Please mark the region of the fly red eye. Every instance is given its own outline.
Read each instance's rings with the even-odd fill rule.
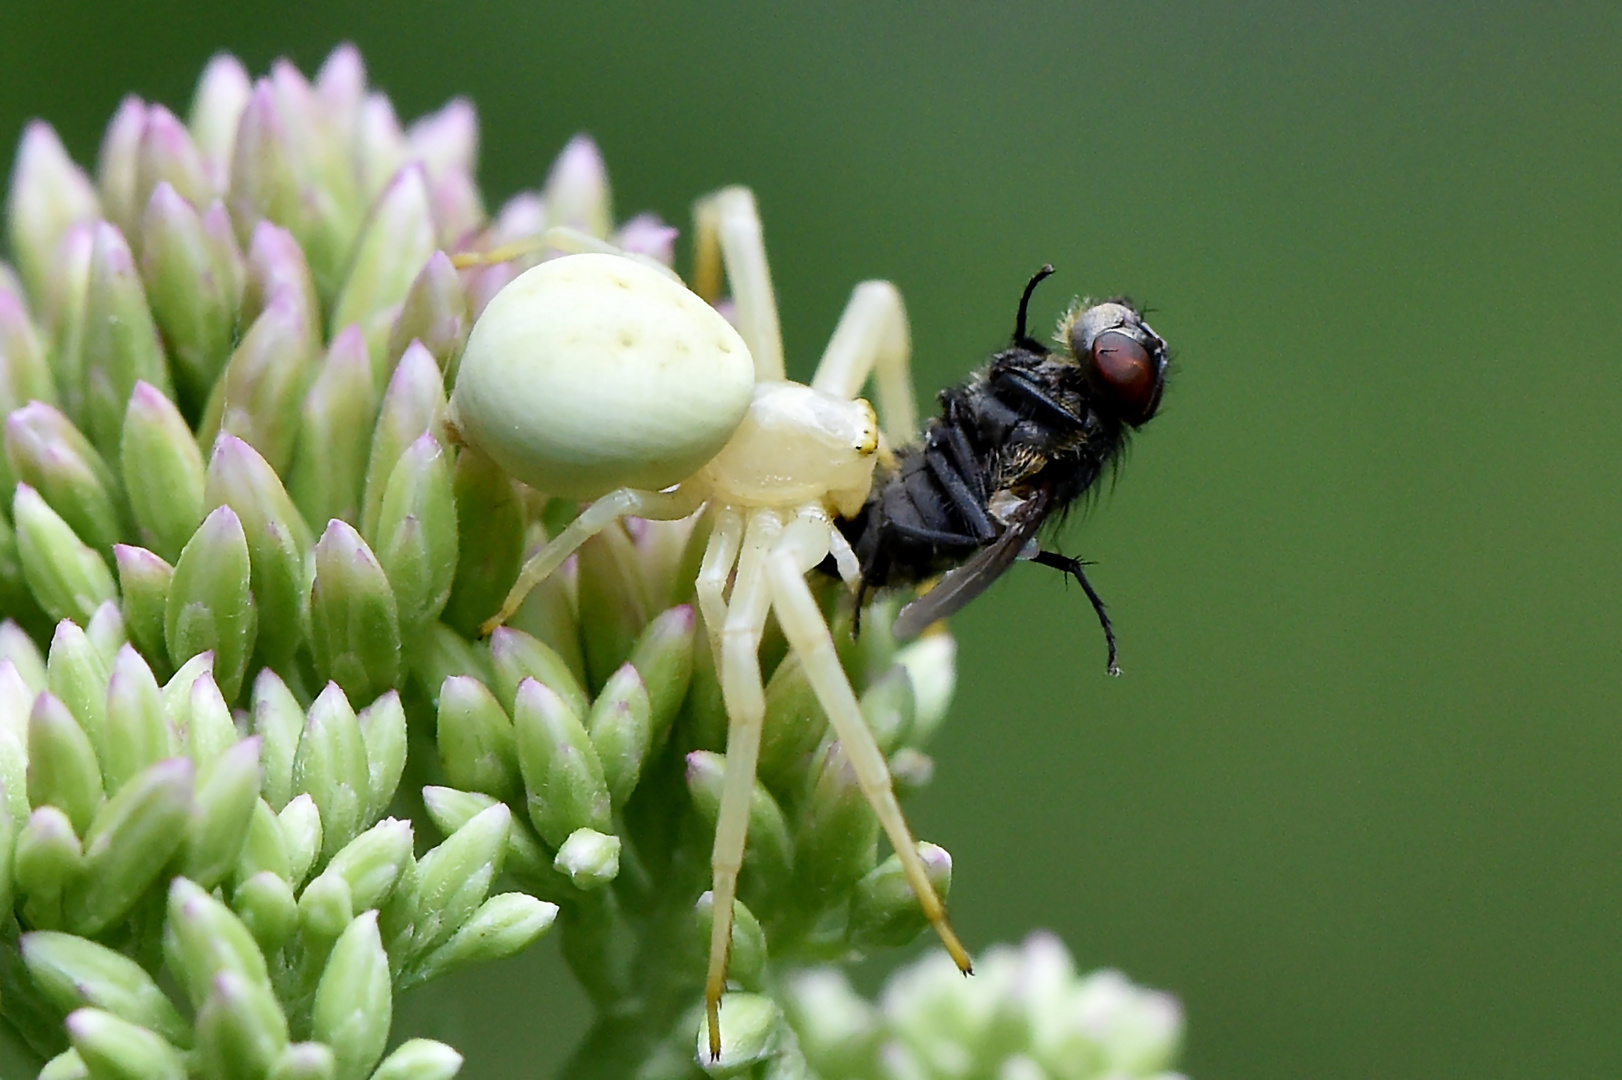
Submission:
[[[1144,346],[1133,337],[1120,331],[1104,331],[1095,338],[1091,351],[1093,380],[1103,389],[1107,389],[1125,408],[1129,422],[1140,423],[1151,417],[1158,402],[1159,376],[1155,360]]]

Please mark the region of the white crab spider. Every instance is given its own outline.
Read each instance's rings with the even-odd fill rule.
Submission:
[[[739,331],[753,359],[753,386],[746,410],[714,457],[665,491],[625,485],[599,498],[526,564],[500,612],[484,627],[488,632],[511,616],[527,594],[593,535],[625,516],[668,520],[685,518],[709,502],[715,521],[694,587],[716,657],[729,725],[724,783],[712,859],[714,918],[705,996],[711,1057],[720,1054],[719,1004],[724,990],[737,884],[744,853],[765,704],[758,652],[768,614],[774,611],[847,756],[862,790],[898,855],[921,909],[962,971],[969,971],[969,957],[952,930],[894,794],[885,757],[867,726],[805,575],[831,554],[844,580],[854,588],[861,578],[856,558],[833,520],[857,513],[869,492],[882,441],[874,410],[856,395],[871,374],[884,416],[883,441],[907,441],[916,434],[909,375],[909,331],[901,297],[889,282],[870,281],[856,287],[809,386],[785,381],[776,307],[753,197],[747,189],[729,187],[701,201],[696,209],[699,291],[718,293],[722,261],[731,283]],[[476,447],[481,398],[463,390],[470,374],[491,363],[499,385],[513,386],[499,325],[489,322],[504,292],[494,300],[471,335],[452,402],[454,421]],[[725,374],[717,382],[716,412],[724,415],[735,385]],[[635,406],[660,411],[662,393],[639,393]],[[681,410],[694,388],[680,387],[669,407]],[[639,432],[659,419],[638,416],[626,428]],[[579,355],[572,370],[590,373],[594,358]],[[706,316],[694,313],[694,324],[716,338]],[[548,460],[537,471],[559,467]]]

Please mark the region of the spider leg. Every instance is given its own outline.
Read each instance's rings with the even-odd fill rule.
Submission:
[[[765,573],[768,553],[777,543],[783,526],[775,513],[764,510],[750,514],[744,533],[736,577],[722,632],[721,684],[729,722],[724,778],[712,858],[713,925],[705,997],[711,1059],[720,1057],[719,1005],[725,987],[738,878],[744,856],[765,706],[763,683],[759,667],[759,647],[771,603]]]
[[[492,265],[545,251],[554,251],[565,254],[596,253],[614,254],[629,258],[655,269],[680,284],[679,275],[656,259],[637,253],[625,252],[612,243],[571,227],[554,226],[540,233],[483,251],[460,252],[451,256],[452,265],[459,269]]]
[[[752,192],[747,187],[731,186],[702,197],[694,206],[695,242],[693,291],[712,304],[721,294],[723,266],[731,286],[738,330],[754,357],[757,380],[783,380],[785,371],[778,313],[757,207]]]
[[[777,618],[851,764],[860,787],[896,851],[919,905],[959,969],[968,974],[971,969],[970,957],[950,926],[945,906],[931,884],[917,846],[895,796],[886,760],[862,715],[856,695],[840,665],[827,624],[803,576],[822,559],[827,549],[826,535],[819,538],[802,513],[771,557],[766,568]],[[829,530],[824,517],[821,528]]]
[[[738,559],[743,531],[743,519],[737,511],[729,507],[721,507],[716,512],[716,520],[706,547],[695,584],[695,590],[711,647],[716,671],[721,671],[721,648],[722,632],[727,616],[727,608],[724,594],[728,578]]]
[[[619,489],[595,501],[561,532],[525,563],[498,613],[481,626],[481,634],[487,636],[516,612],[529,592],[552,573],[588,539],[624,516],[633,516],[670,520],[680,519],[694,512],[703,502],[707,492],[697,486],[685,484],[667,492],[649,492],[630,489]]]
[[[856,286],[817,368],[811,387],[845,399],[855,398],[872,375],[884,435],[892,446],[910,442],[917,434],[917,422],[910,373],[910,331],[905,308],[898,290],[889,281],[867,281]]]

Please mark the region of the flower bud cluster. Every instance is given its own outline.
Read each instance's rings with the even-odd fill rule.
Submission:
[[[825,968],[796,972],[784,986],[784,1012],[774,1022],[792,1032],[809,1068],[826,1080],[929,1080],[933,1078],[996,1077],[1012,1080],[1127,1080],[1182,1080],[1172,1069],[1180,1046],[1183,1023],[1179,1005],[1170,995],[1136,986],[1115,970],[1078,974],[1067,948],[1053,935],[1038,932],[1017,947],[1000,946],[987,951],[977,962],[975,978],[964,980],[945,953],[933,953],[892,975],[875,1005],[860,997],[837,969]]]
[[[44,656],[12,621],[0,625],[0,903],[25,930],[13,943],[30,978],[7,988],[7,1020],[58,1076],[125,1077],[306,1075],[336,1077],[452,1075],[460,1059],[449,1048],[417,1043],[382,1062],[395,993],[471,962],[516,952],[551,926],[556,906],[519,893],[490,895],[507,854],[511,813],[501,804],[472,816],[419,858],[410,822],[386,816],[406,763],[407,720],[398,695],[391,690],[357,713],[337,684],[330,684],[304,709],[273,669],[261,669],[250,693],[251,708],[234,715],[216,681],[212,653],[192,657],[163,683],[126,637],[118,610],[106,602],[83,627],[64,619]]]

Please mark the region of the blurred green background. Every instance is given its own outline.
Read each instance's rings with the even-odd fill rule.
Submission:
[[[466,93],[483,118],[482,176],[492,202],[538,181],[572,132],[591,131],[609,159],[621,214],[651,207],[684,226],[691,197],[728,181],[752,184],[764,211],[793,372],[806,376],[854,282],[892,277],[908,297],[921,393],[955,380],[1006,338],[1020,285],[1045,260],[1060,268],[1037,305],[1045,322],[1073,292],[1128,293],[1149,305],[1177,360],[1164,411],[1135,444],[1121,487],[1065,535],[1116,613],[1126,677],[1110,681],[1086,599],[1045,570],[1022,566],[960,618],[962,692],[937,749],[936,785],[910,808],[917,829],[955,853],[954,916],[972,947],[1053,926],[1086,966],[1113,965],[1182,997],[1190,1019],[1186,1069],[1198,1078],[1622,1076],[1622,727],[1619,721],[1622,255],[1622,9],[1611,3],[1476,4],[852,4],[823,6],[479,3],[6,3],[0,4],[0,144],[13,145],[26,117],[46,116],[87,163],[122,92],[182,107],[207,56],[230,48],[258,72],[279,54],[312,71],[335,42],[353,39],[405,118]],[[467,1050],[469,1078],[545,1076],[585,1024],[585,1009],[549,944],[491,976],[481,970],[409,999],[399,1023]]]

